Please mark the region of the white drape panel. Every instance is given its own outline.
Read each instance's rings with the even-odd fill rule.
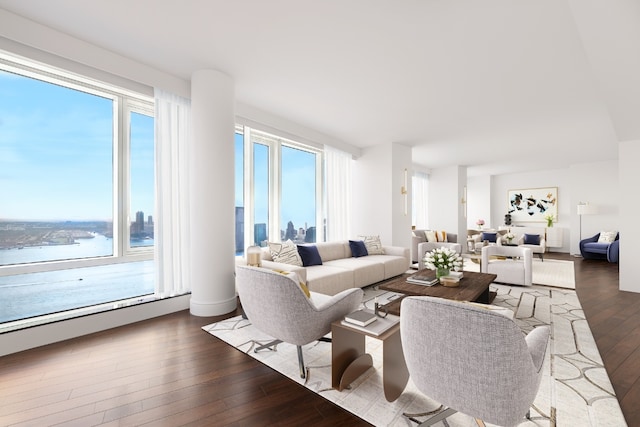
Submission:
[[[155,88],[155,115],[156,163],[155,196],[156,204],[155,233],[156,250],[155,263],[156,278],[155,283],[156,296],[162,298],[186,293],[191,290],[189,270],[189,200],[188,169],[188,142],[191,135],[191,101]]]
[[[326,201],[326,237],[327,241],[345,240],[351,238],[352,192],[352,160],[351,155],[347,153],[325,145],[324,151],[325,159],[326,187],[325,191]]]
[[[413,175],[412,180],[412,189],[413,187],[412,202],[413,212],[412,225],[415,225],[417,229],[428,229],[428,174],[416,171]]]

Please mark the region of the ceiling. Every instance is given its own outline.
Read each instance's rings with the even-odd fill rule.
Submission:
[[[466,165],[470,176],[567,167],[571,164],[617,159],[616,131],[585,48],[583,36],[575,22],[571,1],[547,0],[525,1],[501,0],[233,0],[0,0],[1,8],[119,54],[188,80],[195,69],[214,68],[229,74],[235,80],[237,100],[328,135],[359,148],[393,142],[413,146],[413,162],[426,168]]]

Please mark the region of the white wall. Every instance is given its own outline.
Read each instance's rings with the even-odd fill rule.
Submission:
[[[604,161],[600,162],[572,165],[569,169],[571,180],[570,184],[572,226],[570,252],[574,254],[579,254],[579,244],[580,236],[584,238],[592,236],[603,230],[619,230],[620,226],[619,209],[622,194],[620,190],[619,167],[617,161]],[[596,210],[596,214],[590,215],[583,215],[581,220],[577,213],[577,206],[578,202],[587,202]],[[580,221],[583,223],[580,232]]]
[[[466,238],[466,223],[463,214],[463,206],[461,201],[464,194],[463,189],[466,184],[466,168],[462,166],[454,166],[450,167],[442,168],[432,170],[429,177],[429,209],[428,222],[429,228],[436,230],[442,230],[452,233],[456,233],[459,239]]]
[[[411,243],[411,178],[411,148],[397,144],[391,143],[362,149],[362,155],[354,161],[353,174],[353,218],[351,227],[355,238],[359,235],[380,235],[383,244],[400,246],[409,248]],[[407,215],[404,214],[404,200],[399,191],[404,183],[404,168],[407,169],[408,198]]]
[[[640,140],[619,143],[619,150],[620,157],[619,192],[620,207],[619,211],[620,223],[620,257],[619,261],[620,271],[619,281],[620,290],[636,292],[640,292],[640,283],[637,272],[638,268],[635,264],[638,258],[640,251],[637,244],[640,240],[640,228],[638,224],[640,208],[640,199],[637,195],[637,187],[640,180],[640,171],[638,167],[638,159],[640,159]]]
[[[478,219],[484,219],[485,223],[484,227],[491,228],[497,228],[499,224],[494,227],[491,223],[491,176],[476,176],[467,178],[467,213],[466,226],[469,230],[477,228],[476,223]]]

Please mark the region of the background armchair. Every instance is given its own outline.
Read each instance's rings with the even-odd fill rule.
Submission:
[[[544,235],[536,234],[527,234],[525,233],[520,236],[518,240],[518,246],[519,246],[531,249],[532,252],[538,254],[541,260],[543,261],[543,257],[546,250],[546,240]]]
[[[400,327],[402,346],[410,377],[418,389],[447,408],[421,425],[431,425],[458,411],[486,422],[503,426],[513,426],[523,421],[538,392],[549,336],[549,326],[537,327],[525,337],[520,329],[512,319],[502,314],[471,304],[433,297],[406,297],[401,304]]]
[[[487,246],[482,248],[481,271],[485,273],[497,274],[496,282],[528,286],[532,286],[532,253],[531,249],[519,246]],[[503,257],[512,259],[490,259],[493,257]]]
[[[264,268],[243,266],[236,266],[236,285],[242,308],[247,317],[256,328],[276,339],[297,346],[301,378],[307,377],[301,346],[319,339],[330,332],[332,322],[341,319],[347,314],[358,309],[362,301],[363,291],[359,288],[348,289],[333,296],[310,292],[310,297],[306,296],[299,283],[295,273],[286,275]]]
[[[419,250],[419,245],[422,243],[433,243],[434,245],[431,250],[437,247],[445,246],[452,247],[447,244],[457,244],[458,240],[457,238],[457,234],[451,233],[446,233],[446,241],[440,242],[428,242],[425,234],[428,230],[417,229],[412,231],[412,239],[411,254],[412,264],[418,263],[425,254]],[[455,251],[456,250],[460,253],[461,250],[455,249],[457,247],[453,246]]]
[[[610,243],[604,242],[598,242],[601,233],[599,233],[594,236],[581,240],[579,244],[581,256],[585,259],[605,259],[610,262],[617,263],[619,259],[619,233],[617,233],[614,241]]]
[[[481,251],[484,246],[497,245],[499,246],[502,245],[502,235],[506,234],[506,230],[494,231],[496,230],[485,230],[487,231],[482,231],[476,234],[471,237],[472,245],[470,245],[470,249],[477,253]]]

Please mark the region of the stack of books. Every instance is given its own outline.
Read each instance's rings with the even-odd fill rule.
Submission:
[[[359,310],[349,314],[345,316],[345,321],[355,325],[363,327],[368,325],[375,321],[377,317],[374,313],[364,310]]]
[[[422,285],[427,286],[432,286],[438,283],[438,279],[435,276],[435,272],[431,270],[420,272],[407,278],[406,281],[410,283]]]
[[[389,314],[385,318],[377,317],[372,311],[366,310],[359,310],[346,315],[345,318],[341,322],[342,325],[367,333],[373,336],[379,336],[391,328],[399,323],[399,317]]]

